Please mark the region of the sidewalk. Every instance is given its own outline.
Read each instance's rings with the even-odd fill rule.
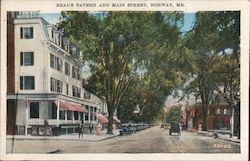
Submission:
[[[220,139],[234,142],[239,143],[240,143],[240,139],[239,139],[235,136],[234,135],[231,139],[229,135],[230,134],[225,134],[217,133],[218,135],[218,139]],[[212,132],[204,131],[197,131],[197,134],[200,135],[209,137],[213,137],[213,133]]]
[[[73,134],[62,135],[58,136],[40,136],[22,135],[7,135],[7,139],[11,139],[26,140],[70,140],[87,141],[99,141],[108,139],[119,136],[119,129],[114,129],[116,130],[113,130],[114,135],[110,134],[106,134],[106,129],[105,131],[101,131],[100,135],[95,134],[97,133],[89,134],[83,134],[83,139],[82,136],[79,140],[79,135],[77,133]]]

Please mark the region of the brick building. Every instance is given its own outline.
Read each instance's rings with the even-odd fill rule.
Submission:
[[[209,106],[207,118],[208,126],[208,130],[222,130],[220,129],[228,130],[230,129],[230,127],[231,111],[229,107],[229,106],[222,104],[213,104]],[[195,104],[186,108],[185,111],[186,116],[185,117],[185,123],[187,127],[187,130],[192,131],[196,131],[200,129],[202,124],[202,104],[200,103],[196,103],[198,104]]]

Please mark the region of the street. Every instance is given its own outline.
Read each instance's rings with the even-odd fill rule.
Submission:
[[[181,136],[174,134],[170,136],[167,130],[156,126],[151,128],[150,128],[131,135],[120,136],[105,140],[93,142],[89,141],[67,140],[15,140],[14,145],[10,138],[7,142],[7,153],[11,153],[12,151],[15,153],[240,153],[240,144],[232,142],[219,139],[214,139],[211,137],[196,135],[198,134],[194,133],[183,131]]]

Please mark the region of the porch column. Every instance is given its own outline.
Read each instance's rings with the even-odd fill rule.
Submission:
[[[85,123],[85,115],[86,111],[84,111],[83,114],[83,120]]]
[[[60,101],[58,97],[57,102],[57,126],[59,126],[59,115]]]
[[[92,121],[91,119],[90,121],[90,118],[91,106],[87,106],[89,107],[88,114],[88,120],[90,124]]]
[[[65,110],[65,121],[67,125],[67,110]]]
[[[27,131],[28,127],[26,126],[28,126],[28,122],[29,114],[30,103],[26,103],[28,104],[24,107],[26,107],[26,111],[25,109],[26,113],[25,126],[25,135],[27,135]]]

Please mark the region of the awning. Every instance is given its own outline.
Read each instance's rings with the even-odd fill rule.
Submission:
[[[66,102],[60,102],[60,106],[59,110],[67,110],[72,111],[85,112],[86,110],[84,107],[78,104]]]
[[[101,114],[100,114],[96,116],[98,117],[97,118],[100,123],[108,123],[108,119],[106,117]]]
[[[114,121],[118,123],[122,122],[115,116],[113,118],[113,122]]]

